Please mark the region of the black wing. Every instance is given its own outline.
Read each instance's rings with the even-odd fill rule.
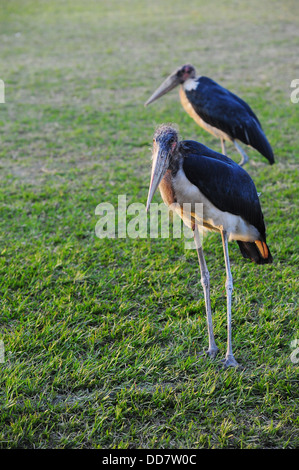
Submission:
[[[227,134],[233,139],[237,139],[246,144],[251,146],[257,150],[268,159],[271,164],[275,162],[272,149],[263,131],[260,123],[257,117],[248,104],[236,95],[218,84],[210,78],[202,76],[197,79],[198,85],[196,89],[192,90],[185,90],[186,95],[196,113],[208,124],[221,130]]]
[[[183,169],[190,182],[199,188],[199,189],[217,208],[224,212],[229,212],[235,215],[241,216],[244,220],[256,227],[265,241],[265,229],[264,220],[256,188],[253,181],[247,172],[236,163],[229,158],[212,150],[205,146],[194,141],[183,141],[180,143],[184,156]]]

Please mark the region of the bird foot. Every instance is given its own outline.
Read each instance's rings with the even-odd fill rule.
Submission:
[[[219,351],[218,347],[214,346],[216,347],[209,347],[208,351],[207,349],[207,354],[211,359],[215,359]]]
[[[226,355],[225,359],[222,360],[224,369],[225,368],[230,367],[240,367],[240,365],[235,359],[233,355],[229,354],[230,355]]]

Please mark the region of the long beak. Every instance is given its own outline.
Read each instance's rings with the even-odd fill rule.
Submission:
[[[148,211],[151,202],[155,192],[168,168],[168,159],[169,149],[165,148],[159,146],[159,147],[153,156],[153,163],[152,167],[151,178],[147,200],[146,211]]]
[[[151,103],[171,90],[180,84],[180,82],[177,76],[177,72],[174,72],[167,78],[166,79],[145,103],[145,107]]]

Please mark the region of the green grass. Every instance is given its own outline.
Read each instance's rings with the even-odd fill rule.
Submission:
[[[291,80],[297,78],[298,28],[298,5],[296,1],[213,2],[168,0],[136,1],[1,1],[1,79],[5,81],[6,103],[0,105],[1,224],[0,333],[5,349],[5,361],[0,364],[1,382],[0,446],[8,448],[298,448],[298,366],[290,360],[292,340],[298,339],[298,168],[297,164],[299,104],[290,103]],[[222,353],[214,363],[201,353],[207,348],[206,321],[197,258],[193,250],[184,250],[183,239],[97,239],[95,207],[102,202],[117,204],[119,194],[127,194],[127,203],[146,201],[150,172],[150,145],[155,126],[163,121],[178,123],[182,137],[196,139],[219,151],[221,144],[198,127],[180,107],[177,90],[145,109],[143,103],[172,69],[186,62],[194,63],[199,73],[213,78],[245,98],[258,115],[275,152],[276,164],[271,167],[254,150],[248,150],[252,161],[247,167],[260,193],[274,265],[256,266],[242,258],[235,243],[229,244],[234,282],[233,309],[233,344],[237,360],[244,366],[240,371],[220,367],[226,346],[225,272],[220,238],[211,234],[203,243],[211,278],[211,295],[216,339]],[[230,145],[231,158],[240,159]]]

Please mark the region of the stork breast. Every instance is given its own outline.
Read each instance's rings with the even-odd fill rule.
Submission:
[[[194,119],[197,124],[208,132],[215,136],[215,137],[220,138],[227,140],[231,140],[231,137],[227,134],[219,129],[209,124],[202,119],[196,112],[188,98],[182,85],[180,88],[180,97],[181,103],[186,112]]]

